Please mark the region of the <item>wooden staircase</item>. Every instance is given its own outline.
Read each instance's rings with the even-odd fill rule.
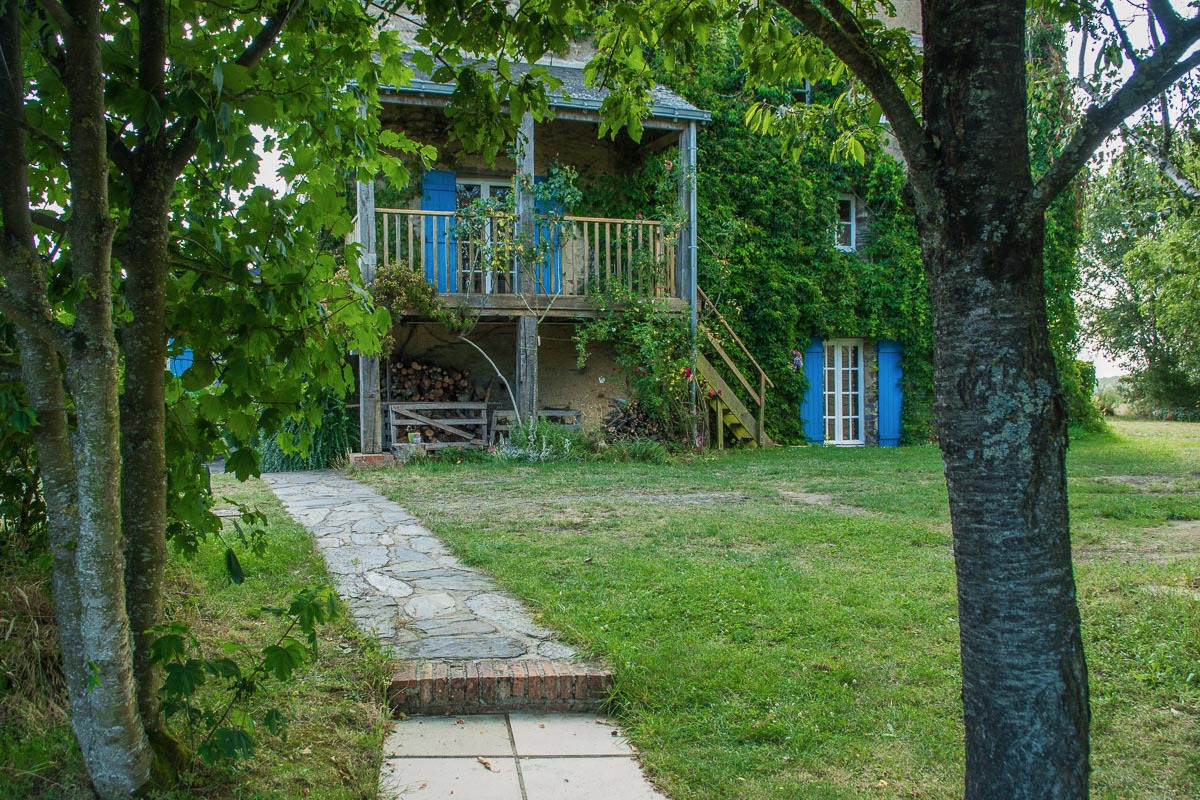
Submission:
[[[698,297],[706,314],[711,314],[758,373],[757,390],[728,354],[718,337],[703,322],[699,326],[699,330],[727,369],[737,380],[757,407],[757,414],[752,413],[721,375],[714,364],[701,353],[697,352],[697,377],[703,399],[716,418],[716,430],[712,433],[718,449],[724,449],[728,435],[730,444],[753,447],[772,446],[772,442],[765,432],[764,417],[767,387],[774,385],[740,339],[704,292],[697,287]]]

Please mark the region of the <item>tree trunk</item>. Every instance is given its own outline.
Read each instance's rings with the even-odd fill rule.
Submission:
[[[957,571],[966,754],[967,799],[1086,798],[1088,790],[1088,693],[1070,553],[1065,470],[1066,413],[1047,331],[1042,266],[1044,218],[1024,218],[1020,212],[1032,187],[1025,116],[1024,4],[1010,0],[964,4],[946,0],[928,0],[923,8],[926,27],[924,118],[936,150],[927,193],[919,194],[918,211],[935,328],[935,418],[947,475]]]
[[[123,558],[121,546],[118,380],[118,350],[113,331],[111,284],[111,245],[115,222],[110,216],[107,190],[108,166],[98,1],[69,0],[65,7],[73,25],[63,34],[67,45],[71,204],[68,231],[74,280],[82,287],[66,357],[67,378],[78,420],[73,438],[78,526],[73,569],[79,587],[81,656],[89,678],[83,698],[73,698],[72,719],[94,786],[103,797],[123,797],[140,789],[149,778],[151,755],[138,710],[125,596]]]
[[[147,631],[162,622],[164,578],[167,556],[166,539],[165,382],[166,353],[165,308],[170,183],[156,176],[135,179],[135,204],[129,221],[124,262],[127,273],[125,296],[132,318],[122,327],[122,343],[125,357],[124,390],[121,400],[121,427],[122,483],[121,506],[126,571],[126,604],[133,637],[135,678],[137,682],[140,714],[155,749],[171,761],[177,755],[163,728],[158,695],[160,672],[150,663],[150,647],[155,637]]]

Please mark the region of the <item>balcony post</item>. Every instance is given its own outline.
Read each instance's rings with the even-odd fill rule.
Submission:
[[[359,362],[359,379],[360,449],[363,454],[373,454],[382,452],[380,380],[380,360],[378,356],[370,356],[360,353]],[[374,181],[357,183],[358,215],[356,229],[357,242],[361,245],[359,260],[360,275],[364,286],[369,287],[374,282],[376,261],[375,206]]]
[[[532,190],[535,171],[535,127],[532,115],[527,111],[522,119],[517,141],[517,242],[526,244],[525,252],[529,253],[536,236],[535,201]],[[517,411],[523,421],[533,420],[536,415],[538,400],[538,347],[537,318],[530,314],[517,317],[516,363],[515,367]],[[537,290],[537,265],[523,255],[517,255],[516,291],[522,294],[534,294]]]

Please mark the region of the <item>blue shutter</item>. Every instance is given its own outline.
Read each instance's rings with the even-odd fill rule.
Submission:
[[[457,254],[452,217],[427,217],[424,222],[425,230],[424,262],[427,281],[436,287],[439,293],[457,292]],[[423,192],[421,208],[426,211],[456,211],[456,175],[451,171],[428,171],[423,178]]]
[[[186,348],[177,355],[168,356],[168,370],[177,378],[182,376],[194,363],[194,356],[193,352],[190,348]],[[175,341],[172,337],[168,342],[168,348]]]
[[[548,240],[551,246],[550,251],[539,268],[537,292],[545,294],[559,294],[562,290],[563,267],[562,262],[562,248],[560,243],[559,226],[545,221],[539,221],[535,229],[535,240],[539,245]],[[552,213],[559,215],[562,211],[562,204],[557,202],[549,203],[540,198],[535,198],[535,215],[540,216]],[[546,180],[546,176],[534,176],[534,184],[540,184]]]
[[[821,340],[813,339],[804,354],[804,368],[808,386],[801,404],[801,412],[804,435],[811,444],[820,445],[824,443],[825,420],[824,415],[824,367],[823,363],[824,347]]]
[[[894,341],[883,340],[878,343],[879,415],[879,446],[884,447],[895,447],[899,445],[901,432],[902,390],[901,385],[903,373],[901,362],[901,345]]]

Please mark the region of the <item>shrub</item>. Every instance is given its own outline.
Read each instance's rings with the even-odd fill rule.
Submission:
[[[558,423],[540,420],[515,426],[508,437],[502,437],[495,450],[495,456],[502,460],[535,463],[553,461],[579,460],[588,456],[594,449],[594,442],[587,434]]]
[[[270,435],[264,432],[260,465],[262,473],[318,470],[336,466],[357,446],[356,421],[350,419],[340,398],[328,394],[321,401],[321,415],[317,424],[289,419],[284,422],[279,435]]]
[[[629,439],[616,441],[598,450],[595,455],[596,461],[609,462],[640,462],[656,464],[665,464],[669,459],[669,453],[667,449],[661,442],[650,439]]]

